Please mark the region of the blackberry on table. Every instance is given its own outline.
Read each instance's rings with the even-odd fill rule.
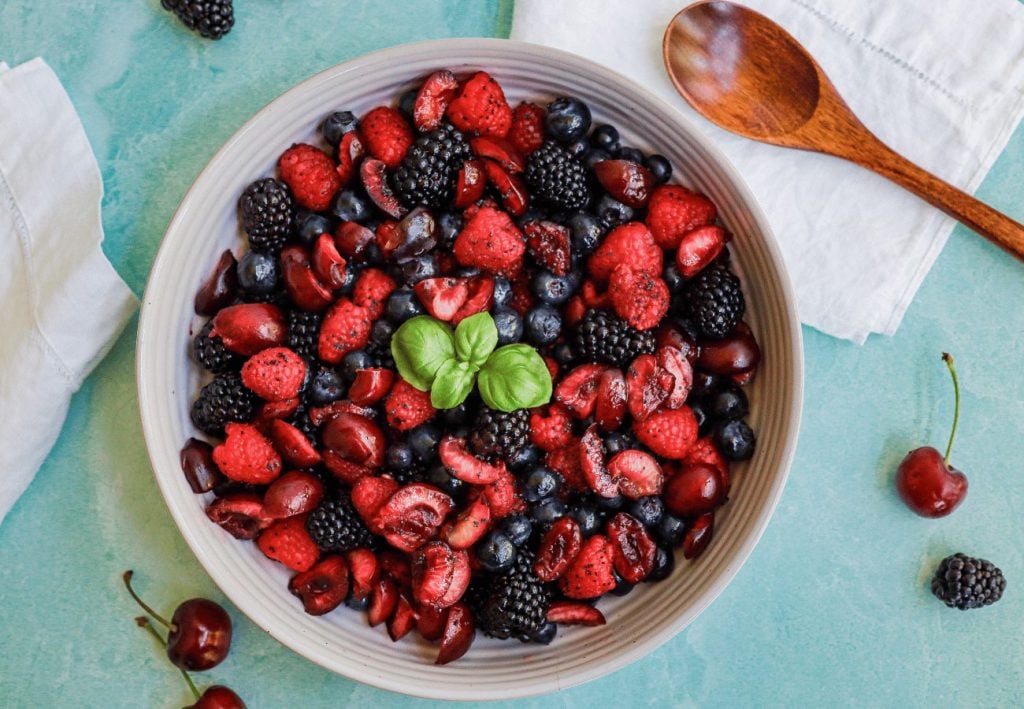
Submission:
[[[696,275],[686,289],[686,306],[690,315],[702,335],[709,338],[719,339],[728,335],[740,321],[745,311],[745,302],[738,277],[724,264],[717,264]]]
[[[572,342],[573,353],[579,361],[608,363],[624,369],[639,355],[654,353],[656,346],[654,331],[639,331],[629,325],[626,321],[610,311],[595,309],[591,309],[586,311],[575,332]]]
[[[417,138],[392,176],[392,186],[395,193],[405,206],[412,208],[420,204],[435,208],[443,207],[452,199],[457,172],[464,161],[472,157],[472,150],[462,134],[448,123],[433,131]]]
[[[191,410],[191,418],[196,427],[210,435],[221,435],[227,422],[248,422],[254,416],[257,396],[243,384],[239,374],[232,372],[219,375],[202,389]]]
[[[164,9],[173,12],[189,29],[197,32],[202,36],[214,40],[219,39],[230,31],[234,23],[233,4],[232,0],[208,0],[204,1],[190,0],[161,0],[161,4]]]
[[[306,529],[312,539],[321,550],[341,552],[357,548],[374,546],[375,538],[363,523],[355,509],[347,492],[340,492],[337,497],[322,501],[319,506],[312,511],[306,521]]]
[[[323,317],[321,313],[307,312],[296,309],[291,309],[286,312],[287,326],[287,346],[307,361],[315,361],[318,357],[318,344],[321,324]]]
[[[246,188],[239,199],[239,208],[242,225],[248,235],[250,246],[253,251],[275,254],[281,250],[291,235],[295,208],[291,194],[287,186],[282,182],[273,178],[263,178],[252,183]]]
[[[977,608],[997,602],[1001,598],[1006,586],[1006,581],[1001,570],[985,559],[974,558],[961,553],[956,553],[942,560],[931,582],[931,589],[934,595],[949,607],[964,610]]]
[[[575,210],[583,207],[588,202],[588,190],[586,170],[580,160],[572,156],[567,149],[552,141],[548,141],[529,156],[524,175],[532,197],[537,201],[555,210]]]
[[[491,576],[486,598],[481,605],[477,619],[478,627],[487,635],[502,639],[514,637],[524,642],[530,642],[546,622],[546,614],[551,601],[551,590],[535,576],[532,569],[535,557],[532,551],[524,548],[520,550],[512,568],[507,574]]]
[[[242,363],[242,358],[226,349],[221,337],[209,335],[214,324],[211,318],[193,339],[192,345],[195,358],[204,368],[216,374],[239,369]]]
[[[471,450],[478,456],[490,458],[513,459],[528,442],[529,432],[529,413],[525,408],[506,413],[481,406],[468,440]]]

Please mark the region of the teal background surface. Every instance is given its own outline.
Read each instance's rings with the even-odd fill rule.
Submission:
[[[1024,267],[961,226],[932,269],[897,335],[857,347],[806,329],[806,405],[797,457],[778,511],[748,563],[716,602],[686,630],[648,657],[602,680],[514,706],[984,706],[1024,704],[1024,564],[1021,423],[1024,417]],[[0,57],[13,66],[41,54],[61,78],[81,116],[105,179],[105,253],[135,292],[140,295],[164,228],[187,187],[218,147],[254,112],[289,87],[321,69],[371,50],[414,40],[460,36],[507,36],[512,3],[498,0],[419,2],[238,0],[236,28],[217,44],[192,36],[153,0],[6,0],[0,4]],[[138,587],[152,604],[169,612],[178,601],[197,594],[225,600],[182,541],[156,487],[142,441],[134,388],[134,320],[75,397],[61,437],[32,485],[0,528],[0,705],[7,707],[172,707],[189,702],[187,689],[152,641],[131,622],[137,611],[119,584],[122,570],[135,568]],[[432,704],[369,688],[320,669],[277,643],[229,605],[237,629],[229,660],[196,681],[231,685],[254,707],[425,706]],[[944,446],[953,397],[939,354],[944,349],[956,354],[964,387],[961,433],[953,461],[971,477],[970,494],[962,507],[948,519],[930,522],[910,514],[893,494],[892,473],[905,451],[922,443]],[[926,581],[940,558],[956,550],[987,557],[1003,568],[1010,582],[1003,602],[968,614],[946,609],[929,595]],[[978,193],[981,198],[1024,220],[1024,132],[1019,130]]]

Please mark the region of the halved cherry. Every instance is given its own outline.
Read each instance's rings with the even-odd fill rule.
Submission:
[[[310,407],[307,413],[313,425],[318,427],[322,425],[327,421],[343,413],[353,414],[369,418],[372,418],[376,413],[372,408],[356,405],[350,400],[338,400],[322,407]]]
[[[600,378],[606,368],[602,365],[596,364],[584,364],[578,366],[568,373],[557,385],[554,392],[554,399],[566,406],[577,419],[585,419],[592,415],[596,404]]]
[[[531,220],[523,226],[523,231],[527,241],[527,247],[530,253],[538,263],[555,275],[562,276],[566,275],[571,267],[571,245],[570,232],[568,228],[556,222],[547,220]]]
[[[396,608],[394,613],[387,623],[387,630],[392,640],[396,642],[409,633],[415,627],[416,621],[416,617],[415,612],[410,602],[405,595],[400,593]]]
[[[221,337],[227,349],[240,355],[251,356],[265,349],[284,345],[287,337],[287,327],[282,310],[275,305],[259,303],[245,303],[225,307],[214,316],[211,334]]]
[[[269,436],[275,448],[285,461],[289,464],[296,467],[311,467],[320,463],[322,459],[320,454],[309,439],[298,429],[289,423],[280,419],[275,419],[270,422],[268,429]]]
[[[585,279],[581,288],[580,293],[583,302],[587,308],[602,308],[612,306],[610,292],[601,289],[593,280]]]
[[[709,340],[702,342],[696,365],[699,369],[716,374],[733,375],[746,373],[756,368],[760,360],[760,349],[751,332],[741,323],[733,333],[721,340]]]
[[[455,195],[453,200],[454,206],[458,209],[465,209],[479,200],[483,195],[487,180],[481,160],[472,159],[464,161],[457,175]]]
[[[514,511],[520,500],[516,494],[516,485],[514,476],[505,468],[504,463],[499,461],[497,465],[499,472],[496,479],[482,488],[482,497],[485,498],[491,511],[492,519],[497,520],[502,518]]]
[[[452,320],[455,315],[466,303],[469,297],[469,287],[468,282],[465,278],[445,277],[425,279],[415,284],[413,290],[428,313],[439,320],[447,322]]]
[[[403,242],[403,237],[398,228],[398,221],[388,219],[381,222],[374,231],[376,242],[382,253],[385,257],[390,256]]]
[[[200,315],[211,316],[215,314],[234,300],[238,288],[237,279],[237,262],[231,250],[225,250],[221,255],[212,272],[196,293],[194,301],[195,312]]]
[[[516,175],[510,173],[497,162],[487,159],[483,160],[484,169],[487,179],[495,188],[505,209],[514,216],[520,216],[525,213],[529,203],[529,195],[525,183]]]
[[[693,370],[691,364],[680,349],[673,347],[661,347],[657,353],[657,361],[659,366],[674,377],[673,385],[664,403],[668,409],[677,409],[684,405],[688,396],[693,383]]]
[[[592,424],[587,430],[580,441],[580,459],[583,475],[588,485],[598,496],[608,498],[615,497],[619,493],[618,486],[610,475],[606,466],[604,445],[596,424]]]
[[[340,223],[335,230],[334,237],[335,243],[340,253],[347,257],[353,257],[359,254],[368,246],[376,240],[376,234],[367,227],[355,222],[345,221]]]
[[[345,277],[346,261],[338,251],[333,236],[329,234],[321,234],[314,244],[310,260],[316,277],[327,287],[331,289],[337,289],[344,285]]]
[[[608,472],[620,492],[629,499],[636,499],[647,496],[660,494],[664,483],[664,475],[661,467],[654,457],[643,451],[632,449],[628,449],[617,452],[608,463]]]
[[[714,523],[714,512],[707,512],[688,524],[685,531],[683,541],[683,553],[685,559],[694,559],[700,556],[707,547],[713,537]]]
[[[419,132],[431,132],[440,126],[448,105],[458,87],[458,83],[454,74],[448,70],[440,70],[430,75],[420,89],[415,100],[413,110],[413,123]]]
[[[349,590],[349,569],[344,559],[336,554],[324,557],[308,570],[297,574],[289,581],[288,588],[291,593],[301,599],[305,612],[315,616],[323,615],[335,609],[345,600]]]
[[[381,161],[374,158],[365,158],[360,165],[360,177],[367,194],[378,208],[387,215],[395,219],[401,218],[408,210],[402,204],[392,190],[387,179],[387,166]]]
[[[444,535],[445,541],[454,549],[467,549],[473,546],[490,528],[491,518],[491,511],[486,496],[480,496],[466,507],[455,519],[453,524]]]
[[[481,274],[470,278],[467,283],[467,299],[452,317],[451,322],[456,325],[469,316],[490,310],[493,301],[494,281],[491,276]]]
[[[397,229],[401,242],[393,252],[395,257],[399,260],[427,254],[436,246],[439,232],[438,226],[433,213],[420,205],[404,216],[398,224]]]
[[[425,640],[433,642],[442,639],[447,622],[448,608],[439,608],[430,604],[421,604],[416,607],[417,617],[417,628],[421,635]]]
[[[374,404],[384,398],[390,390],[394,380],[394,371],[384,368],[364,368],[356,371],[355,378],[348,391],[349,398],[355,405],[366,406]]]
[[[353,462],[332,450],[323,450],[322,455],[323,464],[335,477],[346,485],[352,486],[365,477],[373,475],[374,471],[364,465]]]
[[[422,483],[413,483],[397,490],[376,514],[383,535],[395,548],[408,552],[414,551],[434,537],[445,518],[454,506],[452,499],[436,488]]]
[[[729,465],[716,445],[712,436],[708,435],[700,438],[688,449],[682,461],[683,464],[692,464],[701,463],[709,465],[718,470],[724,487],[727,492],[730,484],[730,472]]]
[[[360,602],[370,597],[380,577],[381,567],[375,554],[367,548],[355,548],[344,553],[349,568],[352,588],[351,593],[353,599]]]
[[[658,364],[654,355],[646,354],[633,359],[625,375],[628,392],[628,404],[631,415],[638,421],[642,421],[662,405],[674,388],[674,376]]]
[[[693,277],[713,261],[720,254],[726,243],[726,232],[718,226],[702,226],[687,232],[682,238],[676,256],[676,264],[681,275],[685,278]]]
[[[606,620],[600,610],[593,606],[584,603],[568,601],[554,601],[549,606],[545,620],[561,625],[601,626],[606,624]]]
[[[262,404],[254,420],[254,424],[259,428],[265,428],[269,429],[270,424],[275,420],[289,418],[296,412],[301,401],[298,397],[294,397],[277,401],[267,401]]]
[[[639,583],[649,575],[655,566],[657,551],[657,546],[640,521],[625,513],[617,513],[606,525],[607,534],[611,544],[613,563],[616,572],[626,581],[633,584]]]
[[[671,323],[665,322],[656,330],[656,344],[658,348],[667,347],[673,347],[679,349],[681,353],[692,366],[695,362],[699,353],[699,349],[695,340],[694,340],[680,329]]]
[[[351,500],[357,512],[372,533],[380,534],[382,530],[377,523],[378,513],[383,506],[398,489],[398,483],[389,477],[379,477],[367,476],[360,479],[351,487]]]
[[[449,608],[439,651],[435,664],[443,665],[460,658],[467,652],[472,643],[475,636],[475,627],[472,613],[466,604],[459,602]]]
[[[215,499],[206,509],[206,513],[209,519],[217,524],[234,537],[238,539],[250,540],[255,538],[259,532],[269,526],[274,520],[265,513],[263,502],[257,494],[249,492],[237,492]]]
[[[725,501],[725,487],[722,483],[721,477],[717,469],[709,465],[699,463],[684,465],[665,485],[663,498],[666,508],[675,515],[682,517],[693,517],[713,510]]]
[[[442,541],[434,541],[426,544],[414,553],[412,559],[412,586],[415,600],[422,604],[429,604],[442,608],[451,606],[462,597],[469,585],[471,574],[468,553],[464,550],[454,550]]]
[[[264,514],[276,519],[288,517],[312,511],[322,500],[324,493],[324,485],[316,475],[304,470],[292,470],[285,473],[271,483],[263,497]]]
[[[369,625],[374,627],[384,622],[393,615],[397,607],[399,596],[399,591],[394,581],[389,576],[380,576],[370,596],[370,603],[367,613]]]
[[[393,579],[400,589],[411,589],[411,565],[407,556],[393,549],[386,548],[379,553],[379,559],[383,572]]]
[[[615,159],[602,161],[595,164],[593,168],[595,175],[607,193],[617,200],[635,209],[644,207],[650,198],[655,182],[651,172],[638,163],[628,160]]]
[[[385,436],[377,424],[368,417],[350,413],[341,413],[325,422],[321,430],[321,438],[324,448],[351,462],[371,468],[379,468],[383,463],[386,444]]]
[[[595,419],[604,431],[613,431],[620,427],[624,419],[627,407],[627,386],[622,371],[616,368],[609,368],[602,373],[598,385],[595,412]]]
[[[467,450],[465,439],[447,435],[440,443],[438,447],[438,454],[441,461],[452,475],[460,480],[473,484],[481,485],[495,482],[504,470],[504,466],[491,464],[476,457]]]
[[[470,138],[470,146],[478,157],[492,160],[496,162],[506,171],[514,174],[521,173],[525,167],[525,162],[514,146],[506,139],[498,137],[479,136]]]
[[[312,269],[308,255],[304,247],[297,245],[291,245],[282,250],[280,256],[282,271],[282,277],[289,296],[300,309],[311,312],[321,311],[328,307],[333,301],[333,296],[329,288],[321,282]]]
[[[355,174],[360,162],[366,156],[362,138],[357,131],[350,131],[343,136],[337,151],[338,164],[335,170],[341,178],[342,186],[347,185]]]
[[[548,582],[554,581],[561,577],[571,565],[582,548],[583,540],[581,529],[578,523],[573,517],[565,516],[555,521],[543,536],[537,551],[533,569],[534,573],[541,581]]]

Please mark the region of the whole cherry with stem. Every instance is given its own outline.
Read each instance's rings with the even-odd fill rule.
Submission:
[[[131,586],[132,570],[123,573],[124,584],[137,604],[155,620],[168,629],[166,644],[168,658],[176,666],[184,670],[195,671],[208,670],[223,661],[229,651],[232,635],[232,625],[230,617],[220,605],[208,599],[198,598],[189,599],[178,605],[170,621],[158,614],[139,597]]]
[[[955,399],[953,424],[944,456],[935,448],[929,446],[917,448],[909,453],[899,465],[896,476],[896,485],[898,493],[907,506],[919,515],[931,518],[943,517],[951,513],[965,498],[968,488],[968,481],[965,475],[949,464],[950,455],[957,430],[960,407],[960,396],[959,385],[953,357],[947,353],[943,353],[942,358],[949,370],[953,382]]]

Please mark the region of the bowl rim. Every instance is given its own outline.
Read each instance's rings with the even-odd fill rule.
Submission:
[[[717,145],[682,112],[647,87],[610,68],[570,52],[528,42],[495,38],[448,38],[405,43],[366,53],[319,71],[275,97],[241,125],[209,159],[184,194],[164,232],[147,278],[136,338],[136,378],[140,417],[148,456],[164,501],[190,550],[219,588],[246,617],[283,645],[304,658],[345,677],[381,689],[422,698],[448,700],[512,699],[544,694],[575,686],[611,674],[650,654],[685,628],[721,594],[749,558],[772,518],[786,484],[795,455],[802,416],[804,392],[804,359],[802,335],[793,288],[777,241],[764,212],[742,176]],[[380,680],[375,675],[356,676],[328,663],[301,635],[270,627],[263,611],[230,575],[204,556],[198,539],[192,534],[166,478],[158,473],[154,450],[158,433],[145,412],[153,409],[155,392],[148,386],[143,369],[149,340],[159,324],[149,304],[156,298],[154,276],[172,248],[166,238],[184,218],[198,185],[247,132],[287,101],[332,78],[384,60],[398,61],[431,53],[442,59],[445,52],[454,50],[464,55],[483,54],[499,46],[525,56],[582,67],[606,84],[627,86],[655,110],[669,115],[701,150],[719,167],[760,234],[766,254],[777,276],[785,322],[785,337],[791,345],[792,403],[785,426],[789,433],[781,443],[778,467],[749,533],[713,582],[689,604],[689,608],[611,659],[550,682],[524,684],[512,690],[485,690],[475,694],[463,692],[458,698],[399,679],[394,681]]]

